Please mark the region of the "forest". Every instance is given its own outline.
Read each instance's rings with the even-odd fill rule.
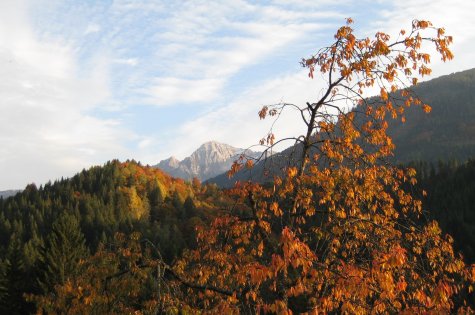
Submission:
[[[310,78],[323,78],[327,86],[317,101],[298,105],[283,103],[265,106],[257,113],[261,119],[276,119],[289,108],[300,112],[303,135],[289,139],[295,147],[295,161],[269,176],[267,182],[239,181],[230,189],[220,189],[216,184],[172,178],[160,170],[132,161],[120,162],[116,160],[84,170],[73,177],[38,187],[32,184],[16,195],[0,201],[0,314],[193,314],[198,313],[243,314],[427,314],[472,313],[475,306],[473,288],[475,279],[474,208],[475,162],[471,160],[434,161],[411,157],[399,164],[394,163],[395,145],[389,132],[396,120],[409,123],[412,109],[430,116],[431,106],[410,88],[430,73],[430,55],[425,44],[433,46],[431,53],[445,61],[454,58],[450,49],[452,38],[427,21],[414,21],[410,30],[402,30],[396,41],[380,31],[372,38],[357,38],[353,32],[351,18],[336,31],[333,43],[301,61]],[[260,162],[242,155],[227,173],[230,177],[244,169],[252,170]],[[271,130],[259,143],[269,151],[280,142]],[[365,89],[377,87],[380,97],[364,98]],[[337,105],[343,101],[355,105],[353,110],[345,111]]]
[[[62,283],[70,277],[80,275],[82,262],[92,254],[97,253],[102,246],[114,246],[116,234],[130,235],[134,233],[140,233],[141,237],[158,246],[164,260],[170,262],[179,255],[184,248],[194,248],[195,244],[195,226],[208,221],[220,211],[215,210],[230,203],[215,185],[202,186],[199,181],[188,183],[180,179],[173,179],[158,169],[143,166],[133,161],[124,162],[112,161],[102,166],[84,170],[72,178],[50,183],[38,188],[33,184],[26,187],[23,192],[5,200],[0,199],[0,228],[1,268],[0,289],[1,313],[29,313],[34,311],[33,303],[26,303],[24,293],[45,293],[53,291],[56,284]]]
[[[421,196],[424,205],[428,209],[427,218],[436,220],[439,223],[442,230],[454,238],[454,247],[462,253],[467,263],[475,263],[475,193],[475,160],[470,159],[462,162],[454,160],[446,162],[430,163],[425,162],[411,163],[418,171],[418,177],[419,185],[423,190],[427,192],[426,196]]]

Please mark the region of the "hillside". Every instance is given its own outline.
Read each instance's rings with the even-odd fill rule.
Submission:
[[[167,261],[172,261],[185,248],[193,247],[195,243],[195,226],[207,221],[212,216],[216,215],[216,209],[226,204],[226,199],[214,185],[202,185],[197,181],[189,182],[171,177],[159,169],[142,166],[135,162],[123,162],[113,161],[101,166],[96,166],[81,172],[71,178],[47,184],[39,188],[32,184],[27,186],[24,191],[8,199],[0,199],[0,313],[4,314],[27,313],[31,312],[31,305],[23,301],[23,293],[45,293],[61,280],[54,274],[67,273],[69,267],[78,265],[78,261],[70,261],[81,247],[82,257],[95,253],[100,244],[114,244],[116,233],[120,232],[129,235],[134,231],[140,232],[143,237],[155,245]],[[56,248],[61,237],[72,243],[67,247]],[[56,261],[61,262],[63,267],[56,266]]]
[[[418,108],[410,107],[406,113],[406,122],[396,121],[390,121],[388,132],[392,137],[396,146],[395,155],[396,161],[404,163],[416,160],[430,161],[435,162],[439,160],[446,161],[453,159],[464,161],[475,156],[475,68],[453,74],[444,76],[419,84],[414,88],[414,92],[426,103],[432,107],[432,111],[428,115]]]
[[[396,148],[393,162],[400,163],[406,163],[418,160],[429,162],[456,160],[464,161],[475,156],[475,68],[453,74],[444,76],[421,83],[414,87],[413,91],[426,103],[432,107],[432,111],[426,115],[419,107],[414,106],[406,110],[406,123],[399,120],[389,120],[388,133],[392,138]],[[281,168],[291,164],[298,149],[291,147],[278,154],[274,155],[271,160],[261,162],[254,167],[252,175],[248,170],[241,171],[229,180],[226,174],[221,174],[207,181],[222,187],[231,187],[237,180],[243,181],[251,179],[263,182],[270,179],[263,174],[268,173],[279,174]]]
[[[425,162],[420,162],[413,165],[418,170],[418,175],[419,187],[423,189],[427,192],[426,196],[420,196],[423,202],[425,210],[429,210],[428,217],[438,221],[444,233],[447,233],[453,237],[455,248],[463,253],[467,262],[475,262],[475,160],[471,159],[463,163],[458,163],[454,162],[433,164]]]
[[[7,198],[13,196],[17,193],[21,191],[19,190],[7,190],[5,191],[0,191],[0,198],[6,199]]]

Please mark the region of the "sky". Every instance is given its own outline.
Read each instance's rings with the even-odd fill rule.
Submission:
[[[342,1],[334,0],[203,1],[57,0],[0,0],[0,190],[19,189],[30,183],[42,184],[71,176],[85,168],[102,164],[112,159],[133,159],[152,165],[172,155],[180,159],[189,155],[204,142],[214,140],[243,148],[256,144],[269,128],[269,121],[259,121],[257,112],[263,105],[284,102],[303,104],[318,98],[319,79],[311,80],[298,61],[332,42],[334,32],[351,16],[355,22],[353,26],[359,36],[372,36],[377,30],[396,35],[401,28],[409,29],[413,19],[428,19],[454,37],[454,61],[444,64],[434,57],[432,78],[475,67],[475,24],[473,20],[475,1],[459,0]],[[275,126],[276,138],[300,134],[303,130],[296,117],[290,113]]]

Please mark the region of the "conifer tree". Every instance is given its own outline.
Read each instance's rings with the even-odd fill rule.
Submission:
[[[17,235],[13,234],[10,240],[10,244],[7,250],[7,257],[0,266],[0,314],[26,314],[32,311],[32,305],[26,302],[23,295],[26,289],[28,283],[27,279],[27,275],[23,258],[20,241]]]
[[[54,289],[54,285],[59,284],[64,284],[67,279],[78,274],[79,270],[79,264],[80,260],[86,258],[88,254],[83,233],[81,232],[78,219],[74,216],[68,213],[64,213],[53,223],[52,230],[46,239],[45,246],[40,249],[40,275],[38,280],[40,285],[46,293]]]

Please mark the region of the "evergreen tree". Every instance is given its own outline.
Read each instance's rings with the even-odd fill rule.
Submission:
[[[7,251],[7,259],[1,264],[0,287],[0,314],[29,314],[32,310],[32,305],[26,302],[23,295],[25,291],[27,291],[25,279],[27,279],[27,275],[23,258],[20,242],[16,235],[12,235],[10,245]]]
[[[195,204],[193,200],[189,195],[185,200],[185,201],[183,205],[184,209],[185,219],[188,219],[196,215],[196,208]]]
[[[6,276],[6,272],[7,262],[5,261],[0,261],[0,312],[4,313],[4,306],[6,305],[8,288],[8,284]]]
[[[88,256],[88,252],[85,243],[85,239],[83,234],[80,229],[79,220],[74,216],[64,212],[53,224],[52,229],[46,240],[46,245],[40,249],[40,268],[39,284],[45,292],[51,291],[55,284],[64,284],[67,279],[79,273],[79,264],[80,260]]]
[[[160,189],[157,184],[154,180],[153,185],[154,183],[154,187],[151,188],[148,196],[150,205],[150,220],[151,222],[155,221],[159,219],[159,215],[160,207],[163,202],[164,198]]]

